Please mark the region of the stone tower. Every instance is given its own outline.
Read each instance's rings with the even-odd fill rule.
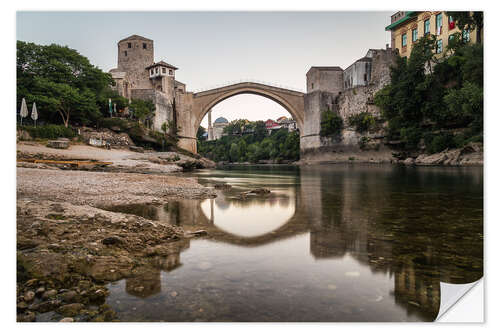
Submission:
[[[118,71],[122,72],[126,72],[128,76],[127,81],[128,81],[129,89],[150,89],[152,85],[150,84],[148,72],[144,69],[154,63],[154,51],[153,40],[137,35],[133,35],[118,42]]]

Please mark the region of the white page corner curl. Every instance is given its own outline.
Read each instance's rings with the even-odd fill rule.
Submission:
[[[480,281],[482,281],[482,278],[478,280],[471,283],[463,284],[452,284],[448,283],[440,282],[440,309],[435,321],[441,321],[440,318],[451,308]]]

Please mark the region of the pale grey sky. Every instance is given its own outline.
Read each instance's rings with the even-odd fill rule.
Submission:
[[[311,66],[340,66],[344,69],[357,59],[363,57],[369,48],[384,48],[386,43],[390,43],[390,34],[383,29],[390,23],[391,12],[336,12],[17,12],[17,39],[40,44],[56,43],[69,46],[88,58],[93,64],[106,71],[117,66],[117,41],[135,33],[154,40],[156,61],[163,60],[178,67],[176,79],[187,84],[187,90],[197,90],[232,81],[250,79],[277,83],[282,85],[305,89],[305,74]],[[227,99],[214,107],[213,120],[222,115],[230,120],[244,118],[252,120],[276,118],[282,115],[290,116],[281,106],[263,97],[251,95],[240,95]],[[201,124],[206,127],[206,118]]]

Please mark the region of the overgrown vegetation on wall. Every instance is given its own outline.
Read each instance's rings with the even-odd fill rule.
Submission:
[[[232,122],[224,128],[225,135],[218,140],[208,141],[202,139],[205,131],[201,126],[198,132],[198,153],[203,156],[213,160],[217,162],[221,161],[234,162],[250,162],[255,163],[261,160],[273,160],[280,163],[282,160],[293,161],[298,160],[300,156],[300,140],[298,132],[290,132],[286,129],[275,130],[269,135],[263,121],[251,122],[239,119]]]
[[[334,136],[340,134],[343,127],[343,120],[341,116],[331,110],[326,110],[321,113],[320,136],[326,137],[327,136]]]
[[[461,147],[470,142],[483,140],[483,44],[468,44],[458,32],[450,42],[444,58],[438,60],[434,51],[437,46],[436,36],[424,36],[416,42],[408,59],[399,58],[391,71],[391,83],[378,92],[375,97],[375,104],[380,107],[384,118],[388,121],[388,130],[389,140],[399,141],[402,148],[408,151],[414,151],[421,148],[423,143],[427,152],[434,153],[449,148]]]
[[[376,124],[376,120],[375,118],[371,113],[367,112],[361,112],[361,113],[349,116],[348,121],[349,126],[353,126],[357,132],[362,133],[368,131],[373,128]]]

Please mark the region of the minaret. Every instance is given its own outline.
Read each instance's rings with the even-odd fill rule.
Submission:
[[[208,115],[208,141],[214,140],[213,133],[213,129],[211,119],[211,114],[212,110],[209,110]]]

